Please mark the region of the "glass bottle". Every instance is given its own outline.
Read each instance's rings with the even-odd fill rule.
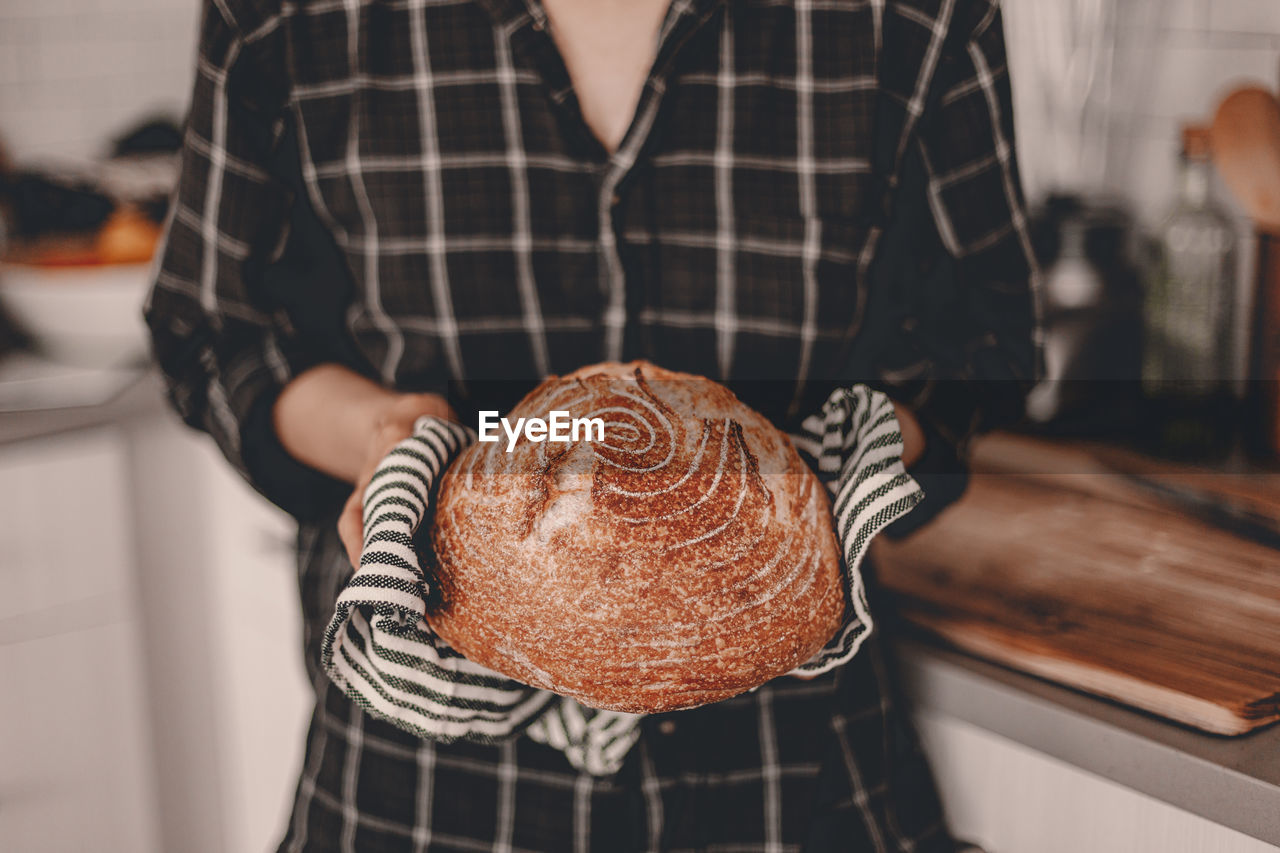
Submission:
[[[1149,412],[1147,435],[1154,451],[1182,458],[1221,458],[1229,453],[1235,438],[1235,396],[1233,388],[1234,318],[1237,236],[1231,218],[1211,198],[1212,165],[1208,130],[1201,126],[1188,126],[1183,129],[1179,198],[1160,228],[1156,259],[1144,301],[1145,328],[1143,384]]]

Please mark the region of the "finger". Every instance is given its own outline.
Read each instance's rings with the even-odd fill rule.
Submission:
[[[338,522],[338,532],[349,559],[353,567],[358,568],[360,555],[363,544],[363,521],[362,502],[359,497],[364,489],[360,488],[354,492],[345,505]]]
[[[439,394],[429,393],[414,396],[420,414],[446,418],[453,415],[453,409],[447,400]]]
[[[423,413],[449,420],[458,420],[458,416],[448,401],[437,395],[430,395],[431,398]]]
[[[437,394],[427,394],[414,395],[410,404],[413,411],[413,419],[425,415],[453,421],[460,421],[456,412],[445,398]]]
[[[389,425],[378,429],[372,437],[370,460],[374,465],[380,464],[397,445],[411,435],[411,427],[403,427],[399,425]],[[368,472],[361,480],[366,485],[376,467]]]

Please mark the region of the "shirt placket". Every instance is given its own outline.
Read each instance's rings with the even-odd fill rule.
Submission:
[[[606,360],[621,360],[624,352],[624,335],[628,321],[627,298],[628,277],[620,253],[620,230],[617,216],[625,191],[624,183],[633,170],[656,123],[672,67],[681,47],[705,23],[725,0],[674,0],[660,31],[654,64],[647,79],[631,125],[619,146],[609,158],[601,179],[597,203],[600,250],[600,287],[605,300],[602,322],[604,327],[604,356]]]
[[[603,333],[602,356],[605,360],[622,360],[624,353],[624,338],[628,320],[628,276],[620,251],[621,232],[618,214],[625,197],[627,179],[633,171],[658,120],[671,69],[681,48],[726,0],[673,0],[659,33],[654,63],[647,78],[630,127],[616,150],[604,158],[597,177],[596,214],[597,221],[599,285],[603,303],[600,319]],[[537,0],[522,0],[522,13],[527,14],[534,38],[540,40],[537,52],[547,64],[545,78],[552,82],[566,78],[563,63],[549,31],[550,24],[545,11]],[[562,108],[568,100],[565,91],[555,91],[552,100]],[[591,135],[579,111],[572,118],[586,134]]]

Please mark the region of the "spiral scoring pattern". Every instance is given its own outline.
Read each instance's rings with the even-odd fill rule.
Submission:
[[[541,384],[507,418],[546,416],[553,410],[606,421],[604,441],[559,443],[520,441],[510,454],[503,443],[474,444],[450,468],[441,487],[433,536],[443,604],[428,616],[432,629],[468,658],[526,683],[573,697],[592,707],[637,712],[670,710],[728,698],[790,670],[816,653],[840,626],[846,602],[826,492],[783,435],[723,387],[709,380],[637,363],[599,366]]]

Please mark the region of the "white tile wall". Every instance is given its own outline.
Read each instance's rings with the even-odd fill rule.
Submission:
[[[109,140],[141,119],[160,112],[181,118],[189,93],[201,0],[3,0],[0,4],[0,137],[13,158],[21,163],[87,159],[102,154]]]
[[[1099,131],[1109,134],[1105,188],[1129,202],[1142,223],[1153,227],[1168,207],[1175,189],[1180,128],[1184,122],[1209,122],[1221,97],[1240,84],[1253,83],[1280,89],[1280,0],[1105,0],[1117,7],[1118,32],[1115,57],[1114,98],[1106,127]],[[1020,151],[1036,195],[1051,189],[1036,176],[1053,170],[1037,167],[1036,157],[1045,147],[1030,140]],[[1034,16],[1038,7],[1061,0],[1003,0],[1016,17]],[[1016,90],[1020,63],[1037,60],[1011,44]],[[1035,92],[1016,92],[1027,116],[1035,116]],[[1039,139],[1037,128],[1019,118],[1019,133],[1028,140]]]
[[[1277,20],[1280,16],[1280,6],[1273,0],[1229,0],[1229,2],[1212,2],[1201,0],[1208,8],[1209,25],[1212,30],[1220,32],[1249,33],[1280,33],[1280,27]]]
[[[1154,121],[1150,123],[1164,133],[1168,119],[1198,121],[1210,120],[1217,104],[1228,91],[1243,81],[1267,82],[1274,87],[1280,74],[1280,51],[1275,43],[1259,45],[1256,38],[1240,44],[1185,43],[1192,40],[1182,33],[1177,41],[1172,40],[1154,56],[1155,72],[1149,99],[1138,105],[1137,113]],[[1280,18],[1280,1],[1275,7],[1276,18]]]
[[[1168,0],[1168,7],[1161,16],[1164,21],[1164,26],[1173,29],[1179,29],[1194,30],[1201,29],[1208,25],[1208,11],[1204,0]]]

